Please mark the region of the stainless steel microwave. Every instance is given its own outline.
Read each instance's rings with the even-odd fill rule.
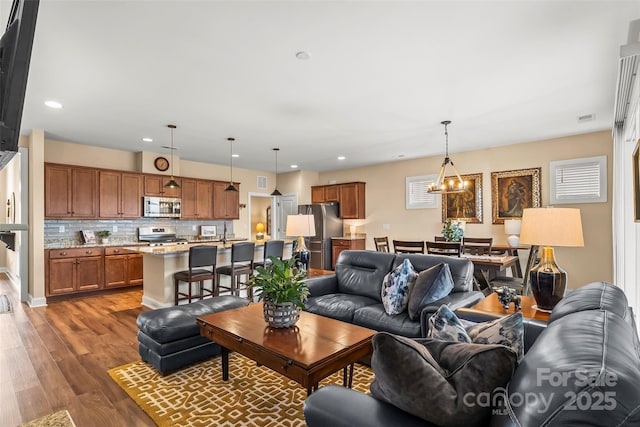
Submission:
[[[181,215],[181,198],[155,197],[144,197],[143,202],[143,207],[144,217],[160,217],[179,218]]]

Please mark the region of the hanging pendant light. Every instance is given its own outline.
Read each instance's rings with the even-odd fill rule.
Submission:
[[[163,186],[166,188],[170,188],[174,189],[180,187],[176,180],[175,179],[173,173],[173,166],[174,160],[173,153],[175,149],[173,145],[173,132],[175,128],[176,130],[176,125],[169,124],[167,127],[170,128],[171,140],[170,150],[171,152],[171,179]]]
[[[224,191],[231,192],[238,192],[238,189],[234,186],[233,181],[233,141],[235,141],[235,138],[230,137],[226,139],[230,142],[230,179],[229,184],[225,189]]]
[[[445,143],[446,141],[445,157],[442,163],[436,182],[430,184],[427,188],[428,193],[437,193],[444,194],[462,192],[466,190],[469,182],[463,180],[460,175],[453,162],[448,155],[448,132],[447,127],[452,121],[446,120],[441,122],[445,128]],[[445,182],[447,173],[446,172],[447,165],[450,165],[457,179],[452,178]]]
[[[274,196],[281,196],[282,194],[277,188],[277,184],[278,164],[278,154],[279,148],[272,148],[275,153],[275,186],[274,191],[269,195]]]

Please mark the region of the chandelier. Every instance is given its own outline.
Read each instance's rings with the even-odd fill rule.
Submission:
[[[447,127],[451,122],[449,119],[441,122],[445,128],[445,144],[446,142],[445,156],[440,169],[436,182],[429,184],[427,188],[427,192],[444,194],[451,193],[462,192],[466,190],[469,182],[463,180],[460,175],[453,162],[450,158],[448,152],[448,131]],[[446,179],[448,164],[455,174],[455,178]]]
[[[233,179],[233,143],[236,139],[232,137],[230,137],[226,139],[229,141],[230,145],[230,178],[229,185],[225,188],[224,192],[238,192],[238,189],[234,186]]]
[[[180,188],[180,186],[177,182],[174,177],[173,170],[173,165],[174,161],[173,154],[175,149],[173,143],[173,132],[175,128],[176,130],[176,125],[170,124],[166,126],[170,129],[170,136],[171,134],[170,143],[171,143],[170,147],[165,147],[170,149],[171,151],[171,179],[163,186],[166,188],[172,188],[170,189]]]

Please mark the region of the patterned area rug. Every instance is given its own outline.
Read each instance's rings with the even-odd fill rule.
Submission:
[[[109,370],[109,374],[146,413],[160,426],[234,426],[291,427],[305,425],[302,409],[302,404],[306,397],[306,389],[287,378],[236,353],[230,353],[229,364],[230,379],[226,382],[222,382],[221,359],[217,357],[183,369],[170,375],[162,376],[151,366],[141,361],[135,362]],[[356,364],[354,371],[353,388],[367,394],[374,375],[370,368]],[[342,385],[342,370],[321,382],[321,386],[331,383]]]
[[[18,427],[75,427],[75,424],[67,410],[62,410],[43,417],[29,422],[22,425]]]
[[[4,294],[0,295],[0,314],[7,313],[13,312],[13,308],[12,303],[8,295]]]

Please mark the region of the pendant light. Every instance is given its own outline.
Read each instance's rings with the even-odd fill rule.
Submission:
[[[180,187],[174,177],[173,170],[174,157],[173,156],[174,149],[175,149],[173,145],[173,133],[175,128],[176,130],[176,125],[170,124],[166,126],[170,129],[171,139],[171,144],[169,148],[170,148],[171,152],[171,179],[163,186],[166,188],[170,188],[174,189]]]
[[[279,148],[272,148],[275,153],[275,186],[274,191],[269,195],[274,196],[281,196],[282,194],[277,188],[277,184],[278,164],[278,154]]]
[[[234,142],[236,138],[230,137],[226,139],[230,142],[230,179],[229,184],[225,189],[224,191],[229,192],[238,192],[238,190],[233,184],[233,140]]]
[[[445,120],[440,123],[445,126],[445,157],[442,163],[436,182],[430,184],[427,188],[427,192],[444,194],[462,192],[466,190],[469,182],[463,180],[460,175],[453,162],[448,155],[448,131],[447,126],[452,122],[449,120]],[[457,179],[449,179],[447,183],[445,181],[447,173],[446,172],[447,165],[450,165]]]

